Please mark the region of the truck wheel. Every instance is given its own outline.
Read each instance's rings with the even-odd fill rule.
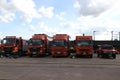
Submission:
[[[77,57],[75,55],[71,55],[70,58],[75,59]]]
[[[51,56],[54,58],[56,58],[56,56]]]
[[[32,57],[34,55],[30,54],[29,53],[29,57]]]
[[[104,54],[101,54],[101,58],[106,58],[109,57]]]
[[[93,55],[90,55],[90,58],[93,58]]]
[[[114,60],[116,58],[116,54],[115,54],[112,56]]]
[[[74,53],[70,53],[70,58],[75,59],[76,58],[76,54]]]
[[[100,56],[100,54],[97,54],[98,59]]]
[[[46,53],[43,53],[42,56],[43,57],[47,56]],[[39,56],[41,56],[40,54]]]

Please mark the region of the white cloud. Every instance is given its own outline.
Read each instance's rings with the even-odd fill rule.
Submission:
[[[109,25],[111,25],[111,24],[100,22],[102,21],[98,21],[95,19],[91,20],[87,19],[89,20],[84,19],[86,20],[82,19],[77,22],[65,22],[60,24],[62,28],[63,27],[64,27],[62,32],[64,33],[64,32],[69,34],[72,38],[72,40],[74,40],[76,35],[82,35],[83,34],[88,35],[92,35],[93,37],[93,31],[96,31],[96,35],[97,37],[96,38],[100,40],[106,39],[104,40],[110,40],[111,36],[112,35],[108,34],[105,33],[109,31],[109,34],[112,29],[113,31],[113,25],[111,29]],[[103,36],[105,37],[100,37]],[[114,24],[113,22],[112,24]],[[84,22],[81,22],[82,21]],[[80,22],[82,23],[79,23]]]
[[[59,12],[61,13],[56,15],[56,16],[59,20],[64,21],[65,19],[65,14],[67,13],[63,12]]]
[[[52,25],[52,28],[49,24],[49,26],[44,22],[39,22],[38,24],[39,28],[38,29],[42,30],[39,32],[43,33],[47,34],[47,35],[52,37],[54,35],[58,33],[65,33],[60,31],[62,30],[57,29],[60,27],[54,27],[54,29]]]
[[[0,22],[4,22],[7,23],[14,20],[15,16],[15,14],[10,12],[6,13],[5,14],[4,11],[0,17]]]
[[[48,26],[46,26],[45,22],[39,22],[38,25],[39,23],[40,28],[42,28],[47,31],[48,31]]]
[[[8,22],[12,21],[17,17],[15,16],[19,17],[20,21],[23,23],[28,23],[32,22],[33,19],[44,17],[51,18],[53,17],[54,13],[53,14],[54,7],[46,7],[42,6],[41,8],[37,10],[36,7],[36,5],[33,0],[9,0],[11,1],[5,0],[0,0],[0,22]]]
[[[38,9],[37,10],[36,5],[33,0],[9,0],[11,1],[5,0],[0,0],[0,22],[8,22],[12,21],[17,17],[15,16],[19,17],[20,21],[23,23],[28,23],[32,22],[33,19],[44,17],[51,18],[53,17],[54,13],[53,14],[54,7],[45,7],[43,6]]]
[[[113,0],[106,1],[102,0],[77,0],[77,3],[73,4],[78,6],[76,7],[80,7],[80,11],[79,12],[80,16],[96,16],[94,17],[98,16],[109,9],[114,5],[115,1]]]
[[[32,19],[36,18],[40,18],[41,16],[38,12],[36,8],[35,9],[36,6],[34,2],[32,1],[34,0],[10,0],[9,2],[6,0],[0,0],[0,22],[9,22],[14,20],[17,13],[20,15],[20,18],[23,23],[26,22],[31,22],[32,20]]]
[[[13,7],[12,3],[9,3],[5,0],[0,0],[0,22],[6,22],[13,21],[15,18],[15,14],[14,5]]]
[[[113,3],[115,4],[112,8],[108,10],[100,16],[98,16],[104,20],[108,21],[109,19],[109,21],[112,20],[118,20],[114,18],[118,18],[120,15],[120,1],[118,0],[117,0]]]
[[[30,31],[36,31],[36,28],[32,25],[30,25],[29,30]]]
[[[20,19],[22,23],[29,23],[36,19],[34,22],[37,23],[38,19],[45,21],[46,19],[43,18],[51,18],[51,21],[41,22],[35,26],[31,26],[36,24],[34,24],[33,22],[29,28],[29,32],[30,31],[31,35],[33,30],[35,33],[39,32],[51,34],[60,33],[66,33],[74,37],[77,35],[81,35],[84,33],[87,35],[93,35],[93,31],[97,31],[96,33],[96,37],[99,39],[104,39],[100,37],[104,36],[105,40],[106,38],[109,39],[111,38],[110,31],[114,31],[119,32],[120,30],[119,25],[120,27],[120,22],[119,24],[120,18],[119,20],[120,12],[120,0],[106,0],[108,1],[102,0],[75,0],[75,2],[72,7],[75,7],[70,9],[71,11],[71,12],[66,8],[63,10],[61,11],[68,11],[66,12],[58,12],[56,4],[55,3],[55,11],[54,8],[54,7],[50,6],[49,7],[47,3],[45,3],[46,6],[37,5],[35,4],[35,0],[0,0],[0,22],[10,22],[16,19],[17,19],[17,22]],[[76,12],[72,12],[78,10],[79,10],[79,15],[80,15],[78,19],[74,16],[76,16],[76,14],[74,15],[72,14]],[[66,20],[66,16],[68,18],[69,16],[69,21]],[[54,20],[58,19],[62,22],[56,21]],[[59,14],[54,14],[54,11],[57,13]],[[66,14],[69,12],[70,16]],[[110,34],[106,34],[107,31]],[[26,26],[30,26],[28,25],[26,24]],[[19,27],[23,27],[25,26],[21,26]],[[37,7],[42,6],[39,8]],[[68,6],[69,8],[69,5]],[[74,9],[76,10],[73,10]],[[96,17],[93,17],[94,16]],[[53,24],[54,23],[56,24]]]
[[[39,13],[44,17],[51,18],[53,17],[54,13],[53,14],[54,7],[45,7],[43,6],[39,9]]]
[[[96,39],[99,40],[111,40],[111,31],[117,32],[117,35],[120,30],[119,26],[120,26],[119,20],[120,20],[119,18],[120,14],[120,0],[115,0],[117,1],[111,0],[107,1],[101,0],[75,0],[75,2],[73,6],[77,9],[79,10],[79,15],[80,15],[78,19],[76,20],[78,21],[73,21],[75,22],[71,24],[71,22],[67,24],[71,25],[69,24],[73,25],[74,24],[76,25],[72,27],[77,30],[78,30],[82,33],[89,34],[93,35],[93,31],[97,31],[96,34]]]
[[[78,0],[76,0],[73,6],[76,8],[80,8],[80,5]]]
[[[0,31],[0,41],[2,37],[1,38],[2,34]]]
[[[49,28],[45,22],[39,22],[38,24],[42,31],[48,32],[47,33],[56,31],[56,30],[51,28],[49,25]]]
[[[88,33],[89,35],[91,33],[93,36],[93,31],[96,31],[96,40],[111,40],[111,31],[113,31],[117,33],[118,34],[120,30],[119,25],[120,27],[120,25],[119,21],[110,20],[112,19],[108,17],[108,20],[107,17],[103,17],[106,15],[102,16],[101,16],[97,18],[85,17],[81,17],[79,18],[79,22],[82,22],[79,24],[83,26],[82,29],[83,32],[83,29],[86,34]]]
[[[60,23],[61,27],[69,28],[76,29],[80,29],[81,26],[77,23],[71,22],[62,22],[64,23]]]
[[[69,35],[70,37],[71,35],[71,40],[74,40],[76,35],[81,35],[82,34],[81,31],[81,27],[79,23],[71,22],[62,22],[61,24],[60,22],[61,31],[58,32],[60,33],[64,33]]]
[[[22,1],[18,0],[12,0],[12,3],[15,5],[16,9],[24,13],[25,14],[30,14],[36,12],[34,11],[35,3],[31,0],[20,0]]]
[[[37,11],[35,7],[36,7],[35,2],[34,4],[33,0],[12,0],[13,5],[15,6],[16,10],[22,14],[20,18],[23,23],[26,22],[24,23],[29,22],[33,21],[31,20],[35,18],[40,18],[41,16]]]

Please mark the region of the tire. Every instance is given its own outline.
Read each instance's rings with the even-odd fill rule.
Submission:
[[[75,59],[76,57],[77,56],[74,55],[70,56],[70,58]]]
[[[112,55],[113,59],[116,59],[116,54],[114,54]]]
[[[100,54],[97,54],[98,59],[100,56]]]
[[[34,55],[30,54],[29,53],[29,57],[32,57]]]
[[[70,58],[74,59],[75,57],[76,59],[76,54],[74,53],[70,53]]]
[[[56,58],[56,56],[51,56],[54,58]]]
[[[103,54],[102,53],[101,58],[105,58],[105,55]]]
[[[90,55],[90,58],[93,58],[93,55]]]

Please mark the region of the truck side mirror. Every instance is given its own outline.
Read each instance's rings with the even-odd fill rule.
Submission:
[[[1,40],[1,44],[3,44],[3,40]]]
[[[26,41],[27,44],[31,43],[29,42],[31,41]]]
[[[32,42],[33,41],[30,40],[26,41],[27,43],[28,44]]]

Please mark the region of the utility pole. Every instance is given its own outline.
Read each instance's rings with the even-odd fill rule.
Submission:
[[[113,42],[113,31],[111,31],[111,39]]]
[[[93,31],[94,40],[95,42],[95,32],[97,31]]]
[[[120,31],[119,33],[119,42],[120,40]]]

